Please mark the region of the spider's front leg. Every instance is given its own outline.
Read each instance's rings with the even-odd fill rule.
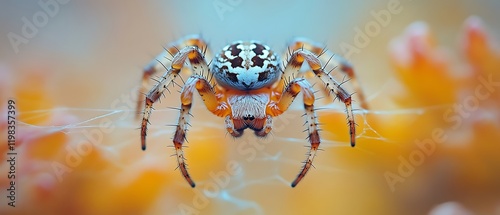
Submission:
[[[314,100],[315,102],[314,92],[312,87],[306,79],[302,78],[298,78],[291,81],[285,89],[279,101],[275,104],[271,104],[268,108],[268,113],[277,113],[286,111],[297,95],[302,91],[303,95],[303,98],[306,120],[308,135],[307,139],[309,140],[310,145],[310,149],[303,167],[302,169],[296,178],[292,183],[291,186],[294,187],[299,183],[306,174],[312,165],[314,159],[321,141],[318,131],[318,124],[317,117],[314,110]]]
[[[183,153],[182,146],[185,140],[187,131],[188,123],[189,112],[192,106],[193,92],[197,90],[204,102],[208,110],[217,115],[221,114],[220,110],[225,110],[226,104],[222,102],[218,102],[216,94],[213,88],[207,80],[203,77],[199,75],[192,75],[186,82],[181,91],[181,104],[180,114],[173,141],[176,152],[177,159],[179,168],[183,176],[187,181],[191,187],[195,187],[195,183],[191,178],[187,170]]]
[[[344,89],[340,85],[334,78],[324,71],[320,61],[317,56],[310,52],[306,50],[296,50],[292,55],[289,60],[285,69],[285,74],[289,73],[293,71],[298,71],[301,67],[305,60],[308,64],[311,69],[312,69],[316,76],[320,78],[324,82],[325,86],[331,93],[335,94],[338,99],[345,104],[348,123],[349,127],[350,137],[350,142],[352,147],[356,146],[355,145],[355,138],[356,138],[354,117],[352,109],[352,102],[351,95]]]

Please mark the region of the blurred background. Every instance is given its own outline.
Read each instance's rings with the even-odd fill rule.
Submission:
[[[17,118],[16,208],[9,206],[8,191],[10,180],[7,176],[10,166],[7,162],[0,162],[0,214],[360,214],[500,214],[500,56],[498,46],[500,35],[499,18],[500,0],[469,1],[392,0],[360,1],[317,1],[313,2],[224,0],[198,1],[105,1],[40,0],[36,1],[1,1],[0,6],[0,67],[1,131],[0,158],[7,161],[7,99],[16,100]],[[185,153],[196,188],[190,188],[178,172],[171,140],[173,128],[179,113],[170,107],[179,107],[179,87],[174,87],[153,112],[146,151],[140,150],[139,121],[135,119],[135,107],[143,68],[163,50],[162,46],[190,34],[202,34],[214,53],[233,40],[261,40],[278,52],[286,52],[286,43],[297,37],[305,37],[323,44],[331,51],[349,59],[354,66],[370,109],[359,109],[359,100],[354,102],[357,126],[357,146],[350,148],[343,104],[322,98],[317,106],[326,108],[318,112],[322,126],[322,148],[310,172],[295,189],[289,186],[298,172],[307,151],[300,98],[291,110],[276,119],[273,134],[263,140],[249,134],[235,140],[227,134],[222,119],[210,114],[196,97]],[[354,92],[348,81],[344,86]],[[343,75],[336,72],[336,77],[342,80]]]

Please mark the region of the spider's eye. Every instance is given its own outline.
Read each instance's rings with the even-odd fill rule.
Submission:
[[[258,81],[263,81],[267,79],[269,74],[269,71],[265,71],[260,73],[259,72]]]
[[[244,121],[245,120],[248,120],[252,121],[256,118],[252,115],[246,115],[248,116],[243,116]]]

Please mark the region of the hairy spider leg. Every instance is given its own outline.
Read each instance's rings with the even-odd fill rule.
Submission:
[[[292,183],[291,186],[294,187],[299,183],[306,174],[312,165],[314,159],[321,141],[318,131],[318,122],[316,114],[314,110],[314,102],[315,100],[314,91],[310,83],[306,79],[302,78],[296,78],[290,82],[284,90],[282,96],[276,104],[271,104],[268,106],[269,114],[278,113],[271,109],[279,109],[281,113],[286,111],[300,92],[304,93],[303,94],[303,100],[305,112],[305,123],[308,127],[308,134],[307,138],[310,144],[310,149],[305,160],[304,165],[296,178]]]
[[[348,123],[350,135],[350,142],[352,147],[356,146],[355,145],[355,138],[356,138],[354,117],[352,109],[352,102],[351,95],[344,89],[340,85],[334,78],[324,71],[320,61],[317,56],[309,51],[305,50],[295,50],[289,60],[285,69],[285,74],[290,73],[294,71],[298,71],[301,67],[304,62],[307,62],[309,66],[317,77],[321,79],[325,86],[331,93],[335,94],[338,99],[345,104],[346,108],[346,112]]]
[[[190,59],[189,60],[196,75],[198,73],[202,70],[208,71],[208,67],[199,48],[192,46],[183,48],[179,53],[177,53],[174,57],[171,65],[154,86],[147,94],[146,96],[141,127],[141,143],[143,151],[146,147],[146,135],[147,127],[151,113],[152,109],[153,103],[156,102],[168,87],[175,79],[179,74],[184,65],[186,59]]]
[[[180,110],[180,114],[173,141],[177,156],[178,166],[183,176],[187,181],[191,187],[195,187],[195,183],[191,178],[187,170],[183,153],[182,146],[185,140],[187,131],[188,125],[189,112],[191,108],[193,99],[193,92],[197,90],[203,101],[208,110],[217,115],[219,114],[221,110],[227,110],[227,104],[218,102],[216,94],[212,85],[203,76],[197,75],[192,75],[186,82],[181,91],[181,96],[180,96],[182,105]]]
[[[307,50],[315,54],[321,61],[323,65],[327,64],[330,62],[339,67],[340,71],[344,73],[349,77],[349,81],[353,88],[359,100],[360,107],[364,109],[369,109],[368,104],[364,93],[360,86],[359,81],[355,73],[355,71],[351,63],[347,60],[339,55],[332,52],[324,47],[319,43],[309,40],[305,38],[296,38],[290,42],[288,48],[291,52],[302,49]],[[326,91],[326,95],[333,95]],[[327,91],[328,91],[328,88],[322,88]]]
[[[149,92],[146,97],[144,111],[141,128],[141,141],[142,149],[145,150],[146,146],[146,141],[147,127],[152,111],[152,106],[164,92],[168,87],[170,83],[174,81],[185,64],[185,60],[189,60],[192,69],[194,73],[186,82],[182,88],[180,97],[182,105],[181,104],[180,114],[173,141],[176,152],[179,169],[184,177],[193,188],[195,184],[189,175],[186,166],[182,146],[185,140],[188,123],[187,122],[192,103],[193,92],[196,89],[200,95],[207,109],[217,116],[225,116],[230,113],[230,109],[224,99],[214,88],[206,78],[199,74],[209,72],[208,65],[201,50],[195,46],[190,46],[182,49],[174,56],[171,66],[154,87]]]
[[[318,124],[316,115],[314,109],[314,94],[312,86],[303,78],[291,80],[281,95],[278,94],[273,97],[266,110],[271,116],[279,115],[288,109],[289,105],[293,102],[298,93],[302,91],[304,95],[304,107],[306,111],[306,123],[308,126],[308,139],[311,146],[305,163],[302,169],[290,186],[294,187],[302,180],[312,165],[313,160],[316,155],[320,142],[320,138],[318,132]],[[354,116],[352,111],[351,96],[346,90],[344,90],[336,80],[323,70],[320,59],[314,54],[307,50],[300,49],[293,52],[284,70],[284,75],[296,73],[301,68],[303,63],[307,62],[309,66],[317,77],[319,77],[331,93],[335,94],[337,98],[345,104],[347,117],[349,127],[351,147],[355,147],[355,127]],[[286,79],[283,76],[276,88],[278,89],[285,84]],[[278,98],[278,102],[274,101]]]
[[[165,70],[165,67],[171,66],[171,60],[179,51],[185,47],[191,46],[195,46],[203,50],[204,54],[211,54],[207,47],[208,47],[206,41],[202,39],[200,35],[189,35],[176,41],[168,44],[160,54],[146,66],[144,67],[142,76],[141,85],[139,90],[138,97],[136,105],[136,117],[139,118],[144,100],[145,95],[144,94],[150,87],[150,83],[151,77],[161,71]]]

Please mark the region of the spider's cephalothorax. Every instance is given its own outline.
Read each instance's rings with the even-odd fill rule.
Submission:
[[[184,38],[166,47],[164,52],[154,61],[145,68],[142,81],[142,92],[147,89],[149,79],[156,72],[166,68],[166,72],[150,90],[146,95],[145,100],[139,93],[138,111],[144,103],[141,127],[141,142],[143,151],[146,146],[147,127],[152,110],[153,105],[179,74],[188,60],[193,73],[185,82],[181,92],[181,101],[180,114],[173,140],[180,171],[193,188],[195,184],[187,171],[182,146],[186,136],[189,114],[192,104],[193,93],[197,91],[210,112],[225,119],[225,127],[229,134],[235,137],[241,136],[244,130],[248,128],[253,130],[257,136],[266,136],[272,129],[272,119],[286,111],[297,95],[302,92],[310,150],[304,165],[296,178],[292,183],[292,187],[296,186],[309,170],[320,144],[320,137],[318,131],[318,123],[314,107],[315,96],[313,88],[305,78],[298,78],[290,79],[294,73],[298,72],[305,62],[315,75],[322,80],[325,89],[329,95],[333,95],[345,104],[351,142],[351,146],[355,146],[355,125],[351,101],[351,94],[344,90],[337,81],[324,70],[324,66],[332,60],[339,66],[340,70],[348,75],[360,99],[362,108],[367,108],[363,93],[360,89],[352,68],[348,62],[341,58],[330,53],[313,42],[302,39],[298,39],[289,44],[290,56],[284,68],[280,67],[279,57],[267,46],[255,41],[244,42],[239,40],[223,48],[213,61],[210,68],[205,55],[207,44],[197,35]],[[170,61],[165,57],[169,54],[173,56]],[[213,75],[216,79],[207,78]]]

